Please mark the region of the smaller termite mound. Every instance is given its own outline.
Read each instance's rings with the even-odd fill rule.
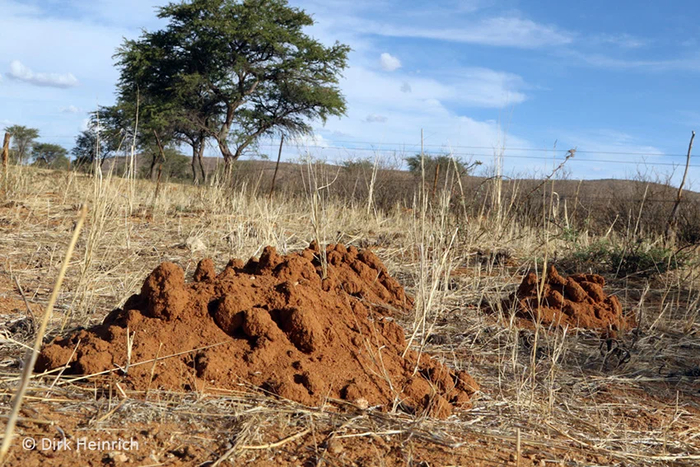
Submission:
[[[560,275],[554,266],[550,266],[543,284],[538,276],[533,272],[527,273],[516,292],[503,302],[504,309],[509,310],[515,309],[516,315],[522,323],[539,323],[545,327],[550,326],[590,329],[611,337],[637,326],[634,316],[625,314],[619,301],[616,296],[605,294],[605,280],[602,276],[594,274],[574,274],[567,277]]]

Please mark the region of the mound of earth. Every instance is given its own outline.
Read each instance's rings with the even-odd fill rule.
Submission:
[[[573,274],[566,278],[559,274],[554,266],[550,266],[544,281],[544,287],[538,292],[540,280],[533,271],[526,275],[516,292],[504,302],[506,309],[516,308],[516,316],[531,322],[538,322],[545,326],[551,325],[590,329],[614,336],[619,332],[636,326],[634,317],[625,315],[617,297],[604,293],[605,280],[602,276],[593,274]]]
[[[207,388],[241,389],[241,385],[254,385],[281,397],[309,405],[320,405],[331,399],[341,399],[363,406],[399,407],[407,411],[441,417],[449,416],[454,406],[469,406],[470,395],[479,387],[466,372],[455,372],[426,356],[407,349],[404,332],[391,316],[412,309],[412,300],[371,251],[331,244],[326,250],[327,266],[323,267],[318,246],[313,244],[299,253],[280,256],[273,247],[266,247],[258,260],[233,260],[217,275],[211,258],[200,261],[192,283],[185,283],[184,270],[172,263],[162,263],[146,279],[139,294],[129,298],[124,307],[109,314],[101,325],[58,339],[43,348],[37,363],[37,371],[45,371],[68,365],[68,373],[89,375],[109,371],[133,389],[203,390]],[[127,349],[130,338],[132,342],[129,362]]]

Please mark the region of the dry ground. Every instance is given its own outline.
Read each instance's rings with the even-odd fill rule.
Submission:
[[[483,311],[509,294],[538,259],[561,257],[570,246],[554,230],[523,228],[498,216],[485,216],[459,224],[448,214],[441,197],[410,208],[380,214],[365,205],[344,206],[332,200],[332,187],[323,189],[325,175],[308,171],[310,191],[305,199],[258,196],[244,190],[233,193],[217,186],[164,185],[155,201],[153,183],[106,177],[101,181],[80,175],[12,168],[0,198],[0,417],[6,421],[27,345],[32,345],[37,318],[41,316],[58,272],[81,202],[89,204],[89,214],[51,320],[47,341],[66,330],[95,323],[137,291],[146,275],[163,260],[180,264],[191,275],[198,260],[211,256],[220,270],[230,259],[257,256],[265,245],[275,245],[282,253],[303,248],[313,239],[371,247],[410,293],[418,297],[416,315],[401,319],[408,335],[415,334],[414,346],[458,369],[466,369],[482,385],[471,408],[442,421],[398,413],[384,413],[330,402],[326,407],[308,407],[270,397],[250,386],[233,393],[210,388],[204,392],[135,394],[122,390],[116,374],[77,381],[61,374],[34,379],[24,403],[7,465],[172,465],[491,466],[698,465],[700,461],[700,327],[698,320],[698,271],[692,266],[646,280],[616,280],[607,287],[640,319],[641,328],[610,343],[625,352],[609,352],[606,342],[593,333],[574,330],[518,330],[506,311],[502,317]],[[27,438],[71,441],[72,450],[22,449]],[[138,445],[107,446],[104,450],[77,450],[79,440],[134,440]]]

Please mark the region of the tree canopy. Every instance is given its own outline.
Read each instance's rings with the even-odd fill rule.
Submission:
[[[170,147],[165,147],[163,150],[163,158],[159,158],[155,161],[160,164],[160,169],[162,172],[162,177],[166,179],[179,179],[181,180],[189,178],[190,175],[188,166],[190,162],[188,157],[180,153],[176,148]],[[141,176],[145,178],[153,178],[154,174],[153,168],[145,165],[141,167]]]
[[[126,40],[116,55],[120,73],[118,92],[120,102],[132,104],[137,101],[144,116],[143,121],[168,131],[172,136],[193,146],[193,156],[201,158],[205,140],[213,137],[227,164],[240,157],[247,148],[262,136],[275,133],[302,134],[312,132],[311,121],[345,114],[346,104],[338,86],[339,75],[346,66],[349,47],[338,43],[327,47],[303,32],[303,28],[313,24],[313,19],[302,10],[288,6],[287,0],[191,0],[170,4],[160,9],[159,17],[168,20],[167,26],[155,32],[146,32],[137,40]]]
[[[12,135],[10,155],[14,163],[23,164],[27,162],[32,152],[32,147],[39,136],[39,130],[20,125],[14,125],[5,128],[5,131]]]
[[[33,147],[31,156],[35,164],[42,167],[60,169],[68,168],[69,164],[69,160],[67,156],[68,152],[65,148],[57,144],[45,143],[36,143]]]
[[[419,154],[405,158],[410,172],[417,176],[421,176],[423,166],[427,177],[432,176],[438,169],[438,174],[445,174],[448,170],[453,172],[457,170],[458,175],[465,175],[476,166],[482,164],[479,161],[469,164],[458,158],[454,158],[449,155],[434,155],[426,154],[422,156]]]

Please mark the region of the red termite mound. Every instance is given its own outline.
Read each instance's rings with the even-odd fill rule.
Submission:
[[[280,396],[308,405],[319,405],[332,398],[387,408],[397,406],[412,412],[444,417],[450,414],[454,406],[469,406],[469,396],[479,387],[465,371],[455,372],[426,356],[410,350],[403,355],[407,345],[403,329],[393,321],[392,315],[412,309],[412,300],[371,251],[331,244],[326,250],[327,266],[323,267],[319,248],[313,244],[302,252],[279,256],[273,247],[266,247],[259,260],[233,260],[217,275],[212,260],[206,259],[199,263],[192,283],[186,283],[182,268],[172,263],[162,263],[146,278],[139,295],[132,296],[123,307],[110,313],[101,325],[58,339],[43,349],[37,363],[38,372],[69,365],[68,372],[87,375],[111,370],[129,386],[137,390],[156,389],[184,390],[212,388],[240,389],[242,385],[254,385]],[[127,332],[133,334],[131,358],[127,363]]]
[[[538,322],[545,326],[553,325],[561,327],[565,326],[595,330],[614,337],[618,332],[630,329],[636,326],[634,317],[625,314],[616,296],[604,293],[605,280],[602,276],[594,274],[574,274],[565,278],[559,274],[554,266],[550,266],[543,285],[538,295],[539,278],[533,271],[525,276],[517,291],[504,302],[506,310],[514,306],[516,310],[516,316],[530,322]]]

